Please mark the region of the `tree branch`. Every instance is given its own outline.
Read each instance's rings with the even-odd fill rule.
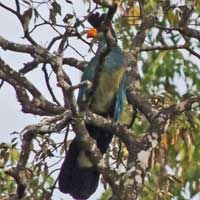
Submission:
[[[51,96],[53,101],[58,105],[61,105],[59,101],[57,99],[50,84],[50,77],[49,77],[47,69],[46,64],[43,64],[42,70],[44,73],[44,75],[46,83],[47,88]]]
[[[146,35],[148,30],[152,28],[157,20],[155,16],[150,15],[144,19],[135,37],[132,41],[129,51],[126,55],[127,59],[128,83],[127,94],[128,102],[140,109],[140,110],[145,116],[149,121],[152,121],[155,115],[157,114],[158,110],[154,109],[139,93],[140,92],[136,92],[136,90],[139,90],[139,78],[137,66],[137,55],[141,48],[145,40]]]
[[[0,1],[0,7],[1,7],[7,10],[17,16],[18,16],[18,13],[14,10],[11,8],[10,8],[2,3]]]
[[[157,46],[147,47],[143,47],[139,50],[142,51],[148,51],[163,50],[161,51],[165,50],[169,50],[182,49],[187,49],[187,45],[185,44],[181,45],[177,45],[165,46]]]
[[[32,111],[37,108],[43,110],[43,115],[45,111],[47,116],[48,115],[63,113],[65,109],[62,107],[54,104],[45,99],[45,98],[35,86],[22,74],[18,72],[17,72],[11,68],[0,58],[0,78],[11,84],[13,87],[17,89],[16,91],[21,104],[24,109],[24,111]],[[26,92],[26,89],[32,96],[32,101],[30,102],[29,98]]]
[[[147,34],[147,30],[149,30],[153,27],[157,20],[157,18],[155,16],[151,15],[146,17],[142,20],[142,23],[139,28],[139,30],[136,35],[132,41],[132,42],[129,49],[131,50],[135,49],[138,50],[140,49],[143,44]],[[138,47],[139,49],[137,49]]]
[[[170,26],[170,28],[157,25],[156,27],[162,30],[165,30],[169,32],[176,31],[180,32],[181,34],[186,36],[195,38],[199,40],[200,40],[200,31],[198,30],[187,27],[175,27],[171,28]]]
[[[121,125],[117,123],[112,121],[111,119],[107,119],[105,118],[90,112],[87,112],[85,116],[85,119],[86,123],[96,125],[94,126],[99,127],[109,131],[113,133],[118,137],[127,145],[128,145],[137,138],[132,131],[128,129],[124,126]]]
[[[1,36],[0,37],[0,46],[5,50],[9,50],[17,52],[30,54],[30,55],[34,57],[36,53],[36,55],[40,56],[45,59],[45,61],[52,63],[55,63],[56,61],[56,56],[52,54],[46,49],[39,45],[28,45],[16,43],[12,42],[7,40]]]
[[[187,46],[186,50],[190,51],[188,52],[200,59],[200,54],[199,54],[193,50],[188,47]]]
[[[179,115],[184,112],[188,110],[194,109],[195,108],[200,107],[200,96],[195,96],[197,97],[192,97],[185,99],[187,100],[182,100],[180,103],[174,104],[168,107],[169,108],[165,108],[160,112],[164,113],[162,114],[168,117],[167,118],[171,120],[172,119],[173,119],[178,115]]]
[[[37,57],[32,61],[25,63],[23,68],[22,68],[18,71],[24,74],[25,74],[33,70],[38,67],[39,64],[48,64],[46,63],[50,64],[50,61],[49,63],[42,58],[38,56],[39,57]],[[84,71],[84,66],[88,63],[85,61],[81,61],[76,59],[72,57],[68,57],[70,58],[63,58],[63,65],[67,65],[73,67],[74,67],[79,70],[82,71]]]
[[[158,113],[159,112],[157,108],[153,107],[151,102],[150,102],[143,96],[138,92],[137,92],[133,90],[132,91],[128,91],[127,93],[127,97],[129,101],[129,103],[130,103],[141,111],[141,113],[143,113],[146,118],[151,122],[155,119],[154,118]]]
[[[17,13],[20,13],[20,5],[19,0],[15,0],[16,7]]]

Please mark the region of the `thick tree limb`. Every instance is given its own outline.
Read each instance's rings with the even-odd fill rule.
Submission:
[[[132,91],[134,90],[130,91],[128,89],[127,96],[127,97],[130,103],[141,111],[147,119],[151,122],[155,119],[154,118],[158,113],[158,109],[157,109],[154,107],[153,107],[151,102],[149,101],[143,96],[138,92]]]
[[[128,158],[128,169],[125,173],[120,182],[124,187],[120,190],[120,194],[121,194],[119,199],[128,200],[136,200],[138,193],[142,187],[145,174],[148,167],[148,162],[153,146],[158,144],[158,137],[157,133],[150,132],[145,138],[145,136],[139,141],[136,140],[131,142],[128,146],[129,155]],[[141,48],[143,44],[148,30],[152,28],[156,22],[156,17],[151,15],[147,17],[143,20],[135,37],[132,41],[129,51],[127,54],[128,65],[127,63],[128,71],[128,80],[127,97],[129,102],[136,106],[145,116],[148,120],[152,122],[155,117],[158,113],[158,109],[153,109],[149,102],[142,98],[139,92],[135,92],[139,89],[139,77],[137,67],[137,55]],[[115,197],[113,194],[113,200]]]
[[[180,33],[186,36],[195,38],[199,40],[200,40],[200,31],[198,30],[193,29],[188,27],[187,24],[191,15],[193,11],[193,6],[192,8],[186,7],[188,6],[184,6],[183,5],[182,10],[183,11],[182,16],[179,24],[179,28],[178,29]]]
[[[84,71],[84,68],[86,64],[87,66],[87,62],[85,61],[81,61],[74,58],[63,58],[63,64],[65,64],[76,68],[80,70],[80,71]]]
[[[72,112],[74,116],[76,116],[78,112],[78,106],[76,102],[76,100],[74,94],[72,89],[71,91],[71,81],[67,74],[65,72],[62,67],[63,59],[63,53],[62,48],[64,48],[64,46],[65,45],[61,44],[65,42],[62,40],[57,52],[58,56],[57,54],[56,64],[51,66],[53,67],[52,68],[55,73],[57,78],[58,86],[61,87],[64,99],[65,105],[65,107],[68,107]]]
[[[131,50],[136,49],[136,50],[140,50],[141,47],[143,44],[147,34],[147,31],[151,29],[155,24],[157,20],[156,16],[151,15],[146,17],[142,20],[142,24],[140,26],[139,30],[136,35],[132,41],[132,42],[129,49]],[[139,49],[137,49],[138,47]]]
[[[145,116],[150,122],[153,118],[153,116],[159,111],[154,110],[150,104],[139,94],[140,93],[135,91],[139,89],[139,77],[137,67],[137,55],[140,50],[141,49],[145,39],[148,30],[152,28],[156,21],[156,17],[154,16],[147,16],[143,21],[135,37],[132,41],[129,51],[127,54],[127,58],[128,62],[127,66],[128,70],[128,80],[127,97],[129,102],[134,105],[134,104],[138,103],[135,107],[139,106],[142,110],[143,108],[142,112]],[[143,109],[144,107],[146,104],[146,109]]]
[[[196,39],[200,40],[200,31],[198,30],[193,29],[188,27],[183,27],[185,28],[179,28],[179,32],[184,35],[190,37],[196,38]]]
[[[136,139],[133,132],[125,127],[126,126],[122,126],[117,123],[113,122],[111,119],[107,119],[93,113],[89,112],[87,112],[85,116],[85,119],[86,123],[96,125],[94,126],[100,127],[106,130],[108,130],[112,132],[118,137],[127,145],[128,145],[133,141]]]

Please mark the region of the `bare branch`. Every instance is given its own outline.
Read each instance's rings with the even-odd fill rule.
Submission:
[[[173,119],[178,115],[179,115],[184,112],[188,110],[194,109],[195,108],[200,107],[200,96],[195,96],[197,97],[192,97],[188,98],[185,100],[181,101],[181,102],[168,107],[168,108],[163,109],[161,112],[165,115],[166,115],[169,120]]]
[[[199,54],[193,50],[188,47],[185,49],[187,50],[193,55],[200,59],[200,54]]]
[[[17,52],[26,53],[32,55],[34,57],[35,54],[40,56],[44,58],[47,61],[51,63],[55,63],[56,59],[55,58],[57,57],[52,54],[46,49],[41,46],[37,45],[28,45],[16,43],[12,42],[7,40],[1,36],[0,37],[0,46],[5,50],[9,50]]]
[[[51,64],[51,63],[46,61],[41,57],[39,56],[37,57],[32,61],[25,63],[23,68],[20,69],[19,72],[25,74],[33,70],[38,67],[39,64]],[[84,71],[84,68],[87,63],[86,61],[81,61],[76,59],[72,57],[70,58],[63,58],[63,65],[67,65],[73,67],[74,67],[79,70],[82,71]]]
[[[153,27],[157,20],[155,16],[147,16],[143,21],[139,28],[139,30],[136,35],[134,39],[133,38],[132,43],[130,46],[129,51],[126,55],[127,59],[128,77],[128,81],[127,96],[129,103],[130,103],[140,109],[140,110],[145,116],[149,121],[152,121],[154,117],[158,112],[159,111],[155,109],[139,94],[140,93],[135,91],[140,89],[139,88],[139,78],[137,66],[137,55],[141,48],[144,42],[147,32],[147,30],[151,29]]]
[[[117,124],[119,123],[114,122],[110,119],[106,119],[100,116],[90,112],[87,112],[85,118],[86,116],[85,122],[86,120],[86,123],[95,125],[96,126],[112,132],[113,133],[118,137],[127,145],[128,145],[133,141],[137,138],[136,137],[132,131],[128,129],[124,126]]]
[[[20,5],[19,0],[15,0],[16,7],[17,13],[20,13]]]
[[[61,105],[59,101],[57,99],[50,84],[50,78],[48,74],[47,67],[46,69],[46,64],[44,64],[42,68],[43,73],[44,71],[45,82],[46,80],[46,85],[51,96],[53,101],[58,105]]]
[[[8,82],[12,84],[12,85],[15,89],[16,94],[17,98],[20,103],[22,107],[22,111],[25,113],[29,113],[37,115],[44,116],[48,115],[50,114],[46,112],[40,108],[39,108],[36,106],[34,106],[33,101],[30,100],[27,92],[24,88],[20,86],[15,83],[16,84],[10,82]]]
[[[144,42],[145,38],[147,34],[147,30],[149,30],[153,27],[157,20],[155,16],[151,15],[146,17],[142,20],[142,23],[139,28],[139,30],[136,35],[132,41],[132,44],[130,46],[130,50],[136,49],[137,50],[139,50],[140,49]],[[137,49],[138,47],[139,49]]]
[[[146,47],[143,47],[139,50],[142,51],[150,51],[161,50],[161,51],[165,50],[169,50],[182,49],[187,49],[187,45],[185,44],[181,45],[177,45],[165,46],[156,46],[148,47],[150,46]]]
[[[172,27],[168,28],[170,27],[165,27],[157,25],[156,26],[156,27],[162,30],[165,30],[169,32],[176,31],[180,32],[181,34],[186,36],[195,38],[199,40],[200,40],[200,31],[198,30],[187,27],[174,27],[170,28]]]
[[[18,16],[18,13],[16,11],[9,7],[0,2],[0,7],[1,7],[9,11],[15,15]]]
[[[52,68],[56,75],[58,83],[58,86],[61,87],[64,99],[65,105],[65,107],[68,107],[72,112],[74,116],[76,116],[78,112],[78,105],[77,105],[75,97],[72,90],[70,89],[71,85],[71,81],[67,74],[65,72],[62,67],[63,57],[62,52],[61,55],[57,57],[57,64],[53,65],[52,64]]]
[[[188,51],[193,55],[200,59],[200,54],[199,54],[193,50],[191,49],[190,48],[188,44],[186,43],[187,44],[179,45],[164,46],[160,46],[144,47],[139,50],[142,51],[153,51],[158,50],[163,51],[168,50],[183,49],[187,50]]]
[[[40,58],[35,58],[34,60],[26,63],[24,63],[24,67],[19,70],[20,73],[25,74],[33,70],[38,67],[39,64],[43,63],[43,60],[38,59]]]
[[[74,58],[63,58],[63,64],[67,64],[68,65],[76,68],[82,71],[84,71],[84,68],[86,64],[87,66],[87,62],[85,61],[81,61]]]
[[[86,80],[85,81],[81,81],[80,83],[76,85],[72,85],[70,88],[70,90],[75,90],[80,88],[83,87],[91,88],[92,85],[90,81]]]
[[[152,106],[152,103],[150,102],[143,96],[138,92],[135,92],[133,89],[132,91],[128,91],[127,93],[127,97],[130,103],[141,111],[141,113],[143,113],[146,118],[151,122],[155,119],[154,118],[158,113],[158,109]]]
[[[22,100],[21,104],[26,107],[23,108],[29,108],[28,110],[30,111],[35,108],[39,108],[43,110],[44,113],[45,111],[47,115],[52,114],[58,114],[64,112],[65,109],[62,107],[54,104],[46,100],[44,97],[36,87],[22,74],[15,71],[11,68],[0,58],[0,78],[11,84],[14,88],[19,87],[17,90],[18,100]],[[31,104],[32,109],[30,109],[30,102],[27,94],[24,90],[28,90],[32,96],[33,98],[31,102],[32,102],[32,106]],[[26,103],[27,101],[27,104],[23,105],[23,103]],[[28,107],[25,106],[28,105]]]
[[[188,27],[183,27],[185,28],[181,28],[179,29],[180,33],[186,35],[186,36],[195,38],[199,40],[200,40],[200,31],[198,30],[193,29]]]

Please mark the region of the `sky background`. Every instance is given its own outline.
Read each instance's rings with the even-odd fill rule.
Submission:
[[[9,143],[13,136],[9,134],[15,131],[21,132],[25,126],[39,122],[43,118],[29,114],[25,114],[21,112],[21,107],[18,101],[17,101],[14,89],[8,84],[5,82],[3,86],[0,90],[0,123],[0,143],[5,142]],[[23,31],[21,25],[15,16],[4,9],[0,8],[0,35],[9,40],[14,42],[21,43],[26,41],[22,39],[23,35]],[[23,67],[23,63],[24,63],[33,59],[27,54],[14,53],[10,51],[4,51],[0,48],[0,57],[6,61],[10,66],[16,70],[18,70]],[[50,99],[50,96],[45,86],[45,82],[44,77],[40,69],[36,70],[27,75],[27,76],[42,93],[47,99]],[[82,0],[78,0],[73,2],[74,8],[69,4],[65,3],[65,1],[58,1],[64,5],[62,8],[62,13],[67,13],[73,9],[77,12],[77,17],[81,17],[81,18],[87,14],[87,6],[83,4]],[[50,27],[44,26],[33,34],[34,39],[40,44],[45,47],[53,36],[56,34],[48,28]],[[88,47],[81,42],[75,39],[70,40],[74,46],[80,53],[84,55],[87,61],[92,55],[91,53],[88,53]],[[66,67],[65,69],[70,77],[74,85],[80,81],[81,73],[77,70],[72,67]],[[62,95],[59,88],[56,86],[56,82],[55,77],[52,77],[52,81],[55,85],[54,86],[54,91],[61,102],[62,102]],[[57,189],[54,194],[54,199],[59,199],[60,196],[64,199],[71,200],[72,198],[65,194],[64,195]],[[65,52],[65,57],[75,57],[81,60],[83,59],[74,52],[71,48]],[[64,134],[54,134],[53,137],[55,141],[63,141]],[[102,189],[100,185],[98,191],[89,199],[93,200],[96,199],[100,196]],[[4,0],[0,1],[13,8],[14,4],[15,5],[13,0],[11,1]],[[47,11],[44,5],[40,9],[43,16],[47,16]],[[50,163],[56,162],[53,158],[50,161]],[[56,167],[61,166],[62,162],[60,162]]]
[[[15,131],[19,132],[22,131],[25,126],[39,122],[42,118],[29,114],[25,114],[21,112],[21,107],[19,103],[16,99],[16,96],[14,90],[11,86],[6,83],[5,82],[3,86],[0,90],[0,123],[0,143],[5,142],[10,142],[13,137],[9,134]],[[21,43],[26,42],[22,39],[23,35],[23,31],[21,25],[15,16],[4,9],[0,8],[0,35],[11,41]],[[16,70],[18,70],[23,67],[23,63],[27,62],[32,60],[30,56],[24,54],[9,52],[11,51],[4,51],[0,48],[0,57],[6,61],[10,66]],[[50,98],[49,94],[45,86],[45,83],[43,75],[39,69],[29,73],[27,77],[33,82],[36,87],[40,88],[40,90],[45,97]],[[83,4],[82,0],[78,0],[74,1],[74,7],[72,7],[63,0],[58,2],[63,2],[62,13],[66,13],[70,10],[74,9],[79,17],[84,17],[87,13],[87,6]],[[45,26],[41,29],[32,35],[41,46],[46,46],[48,41],[55,35],[53,31],[50,31],[48,27]],[[88,52],[88,47],[81,42],[75,39],[71,40],[72,41],[75,48],[81,53],[86,56],[85,57],[87,61],[90,57],[91,59],[92,54]],[[75,69],[71,67],[66,67],[67,72],[73,81],[73,85],[80,81],[81,73]],[[73,199],[68,196],[69,195],[64,195],[60,192],[57,189],[54,194],[54,199],[59,199],[59,197],[69,200]],[[65,52],[65,57],[75,57],[81,60],[82,58],[75,53],[71,48]],[[103,190],[101,185],[97,191],[89,200],[94,200],[98,198]],[[62,96],[60,90],[54,85],[54,90],[59,100],[62,101]],[[64,134],[54,134],[55,141],[63,141]],[[4,0],[0,1],[8,6],[13,7],[15,1],[11,0],[11,1]],[[44,6],[40,8],[44,16],[47,15],[47,11]],[[193,200],[200,200],[200,196],[193,198]],[[56,81],[54,77],[51,78],[56,85]],[[53,158],[50,162],[54,162]],[[60,166],[63,163],[59,163]]]

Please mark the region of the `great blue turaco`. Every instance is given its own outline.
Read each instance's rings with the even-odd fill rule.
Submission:
[[[90,98],[89,109],[93,112],[102,116],[111,118],[115,121],[120,121],[124,103],[126,100],[126,80],[125,71],[126,71],[124,54],[120,47],[117,44],[116,36],[111,24],[109,26],[109,31],[113,40],[115,40],[108,54],[105,58],[102,64],[98,82],[95,90]],[[82,149],[79,145],[78,137],[75,137],[72,141],[70,145],[64,161],[62,165],[58,181],[60,192],[68,193],[76,199],[87,199],[95,192],[98,185],[99,177],[99,173],[97,169],[91,162],[89,158],[90,153]],[[88,32],[88,37],[96,37],[98,42],[98,47],[95,55],[87,65],[82,76],[82,81],[86,80],[93,81],[95,74],[95,70],[98,64],[101,50],[106,46],[105,36],[101,28],[106,16],[105,14],[99,14],[98,12],[92,14],[88,17],[88,21],[94,28]],[[97,146],[102,154],[105,153],[113,137],[113,133],[102,128],[96,127],[91,124],[86,124],[86,127],[91,137],[96,140]],[[88,88],[80,88],[78,99],[78,104],[81,110],[82,110],[87,100],[88,93],[90,93]]]

